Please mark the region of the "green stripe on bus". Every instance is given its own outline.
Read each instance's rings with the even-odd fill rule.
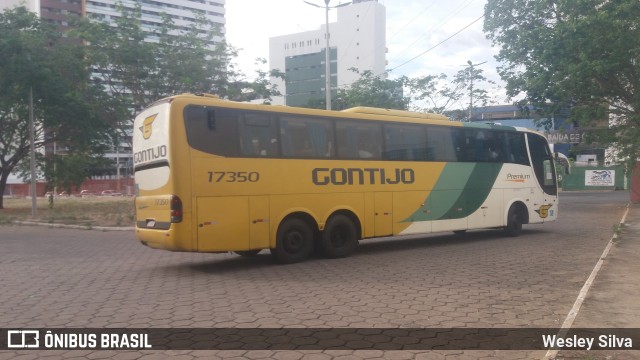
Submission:
[[[468,216],[480,208],[488,196],[502,167],[502,163],[477,163],[474,168],[472,173],[469,178],[469,182],[464,188],[460,196],[449,212],[439,219],[460,219]]]
[[[486,199],[492,188],[503,164],[495,163],[447,163],[433,189],[422,206],[402,222],[430,221],[434,220],[457,219],[468,216],[479,208]]]
[[[428,221],[439,219],[447,213],[460,196],[467,183],[474,168],[474,164],[468,163],[447,163],[441,173],[432,191],[425,201],[423,205],[408,218],[402,222]]]

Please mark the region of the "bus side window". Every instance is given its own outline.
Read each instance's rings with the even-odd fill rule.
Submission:
[[[327,119],[322,119],[302,117],[284,116],[280,118],[280,129],[283,148],[283,155],[287,157],[302,158],[326,158],[331,157],[335,154],[334,137],[332,128],[332,122]]]
[[[457,161],[457,150],[454,142],[456,134],[455,129],[439,126],[427,126],[427,160],[436,161],[453,162]]]
[[[246,112],[243,115],[243,120],[240,127],[240,145],[242,155],[261,157],[274,157],[279,155],[277,139],[277,128],[275,125],[275,120],[271,119],[269,114],[265,114]]]
[[[381,154],[382,134],[381,125],[373,123],[354,122],[338,120],[336,123],[337,151],[337,157],[344,159],[381,159]]]
[[[525,137],[524,133],[516,132],[509,132],[506,134],[507,162],[514,163],[524,165],[529,165],[529,162],[526,147],[525,141],[524,137]]]
[[[384,126],[385,140],[385,152],[383,155],[385,159],[396,160],[427,160],[427,139],[424,127],[411,125],[394,125],[389,124]]]
[[[459,161],[468,162],[474,162],[479,161],[478,147],[476,143],[477,133],[476,129],[461,129],[459,138],[460,142],[458,146],[460,147],[459,156],[460,156]]]

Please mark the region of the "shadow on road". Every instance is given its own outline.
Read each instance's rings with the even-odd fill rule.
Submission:
[[[351,257],[355,260],[361,257],[379,256],[381,262],[385,262],[384,255],[396,254],[408,251],[422,250],[431,248],[455,246],[468,246],[468,244],[492,240],[502,242],[527,241],[528,236],[549,232],[542,229],[524,229],[522,234],[518,237],[507,237],[502,230],[478,230],[460,234],[449,234],[445,233],[429,235],[413,235],[368,239],[362,240],[354,253],[347,259],[328,259],[316,254],[304,262],[296,264],[282,265],[272,258],[269,251],[265,250],[253,257],[245,257],[230,253],[225,255],[223,259],[219,258],[186,264],[189,268],[197,272],[214,274],[223,274],[247,270],[253,270],[273,267],[280,268],[304,266],[305,263],[313,263],[324,262],[328,265],[335,261],[348,261]]]

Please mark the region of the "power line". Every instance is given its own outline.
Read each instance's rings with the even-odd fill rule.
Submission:
[[[388,72],[392,71],[413,61],[434,49],[454,37],[474,24],[480,20],[484,17],[484,14],[478,18],[458,31],[437,44],[423,52],[408,60],[404,62],[399,65],[392,68],[387,71]]]
[[[433,32],[437,29],[441,29],[445,25],[458,14],[471,4],[472,0],[467,0],[464,2],[453,12],[446,16],[442,18],[442,20],[437,24],[433,26],[428,30],[426,31],[420,36],[402,50],[396,53],[390,61],[393,61],[398,58],[411,49],[414,45],[420,41],[428,35]]]
[[[433,2],[425,8],[416,16],[408,22],[403,25],[402,27],[389,37],[385,39],[387,40],[383,44],[378,46],[373,52],[370,52],[363,57],[363,60],[367,60],[374,54],[382,48],[387,48],[387,42],[391,39],[395,37],[397,35],[409,25],[412,23],[421,16],[431,7],[436,3],[434,2]]]
[[[416,16],[404,25],[388,38],[387,37],[387,41],[393,38],[397,35],[409,25],[412,23],[421,16],[430,8],[436,3],[434,2],[433,2],[426,7]]]
[[[375,77],[380,78],[392,71],[413,61],[436,48],[454,37],[474,24],[480,20],[485,16],[483,15],[478,18],[461,29],[432,47],[412,58],[391,69],[387,70],[380,74],[375,75]],[[345,88],[353,84],[355,82],[339,84],[338,83],[337,87]]]

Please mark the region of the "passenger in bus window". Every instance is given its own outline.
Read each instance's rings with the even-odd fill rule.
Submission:
[[[371,148],[373,145],[370,140],[370,139],[360,135],[359,139],[360,139],[358,147],[358,156],[359,158],[366,159],[373,158],[374,154],[374,152]]]
[[[254,138],[255,139],[252,139],[253,150],[253,154],[255,155],[262,156],[267,156],[267,150],[262,147],[259,140]]]
[[[487,151],[489,161],[494,162],[501,161],[501,156],[498,149],[494,144],[490,143],[488,146],[488,153]]]

